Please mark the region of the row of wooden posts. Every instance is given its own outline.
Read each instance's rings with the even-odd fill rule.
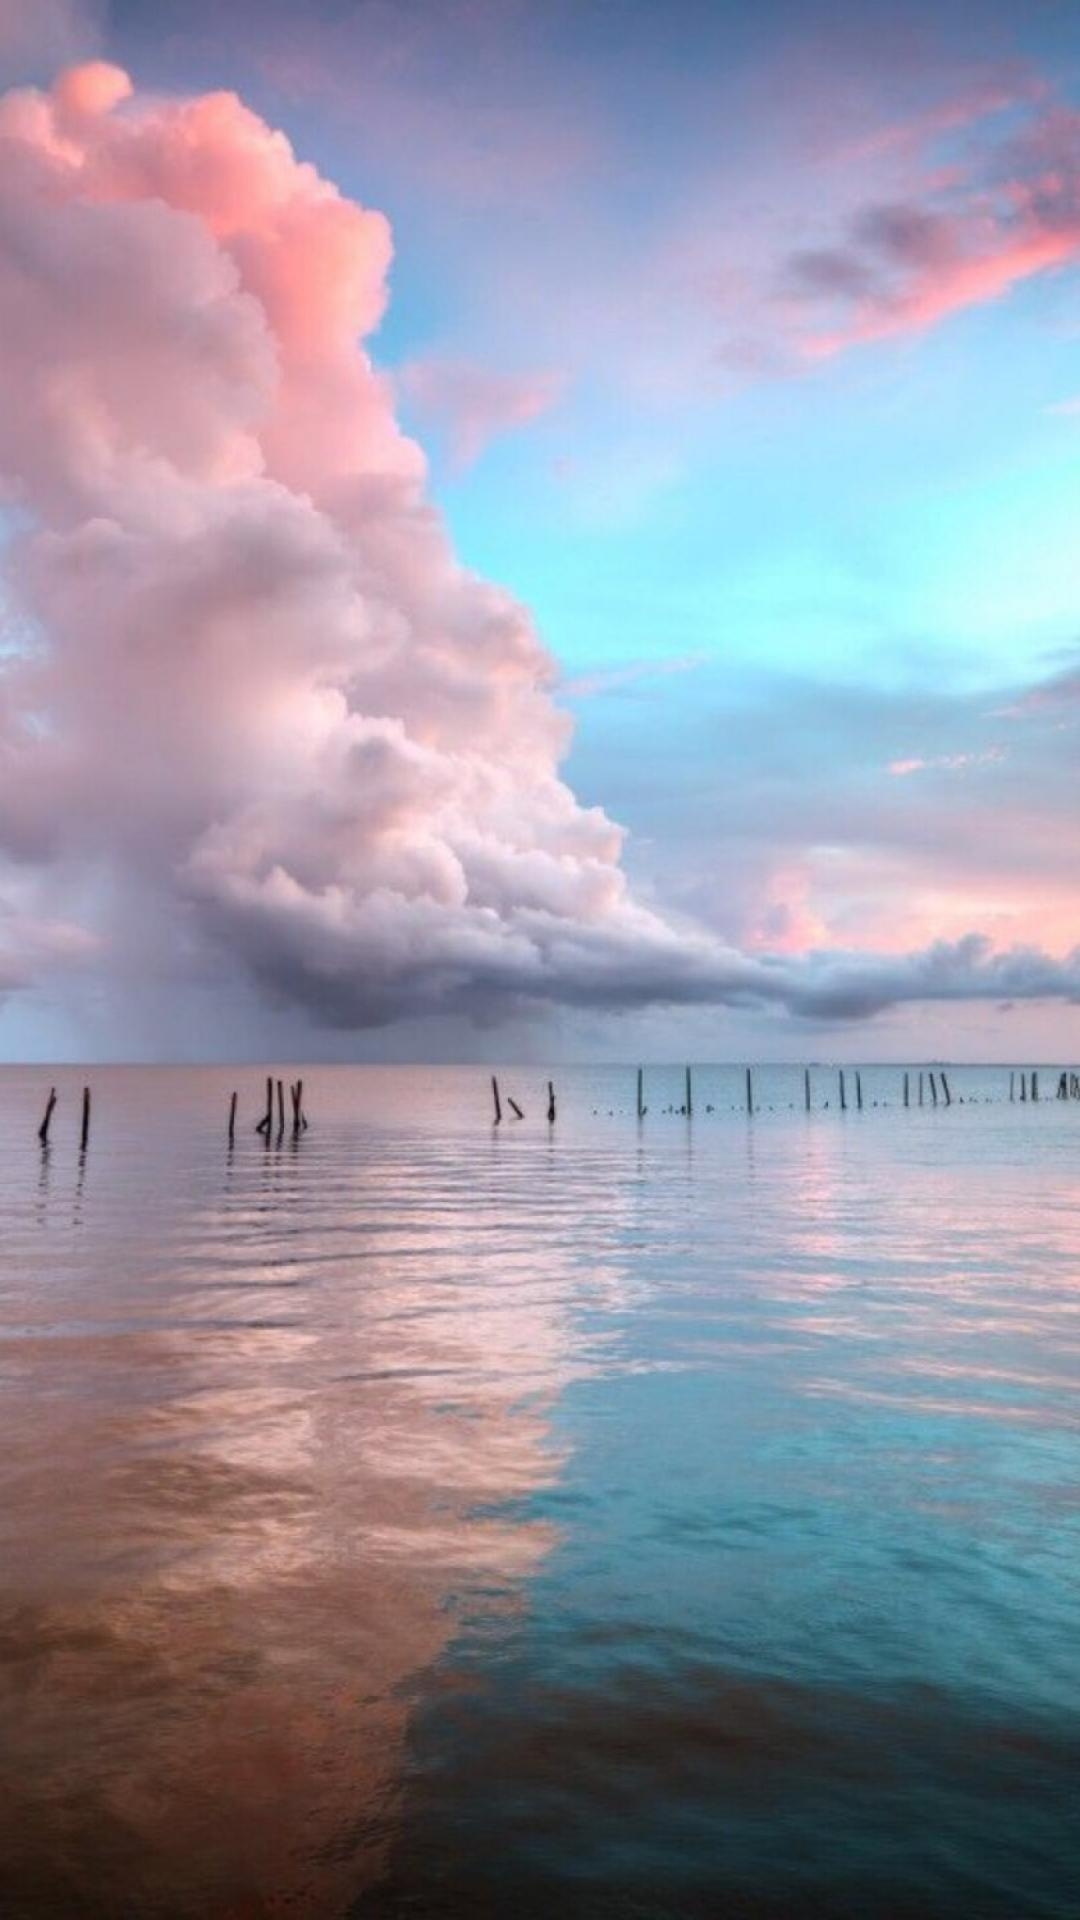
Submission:
[[[954,1103],[945,1071],[919,1070],[916,1078],[910,1070],[903,1073],[903,1106],[924,1105],[927,1086],[933,1107],[941,1103],[948,1107]],[[266,1107],[254,1131],[268,1140],[274,1135],[275,1106],[277,1117],[277,1139],[284,1136],[286,1125],[284,1082],[269,1075],[266,1081]],[[1009,1100],[1039,1101],[1038,1072],[1012,1072],[1009,1079]],[[293,1137],[299,1136],[309,1128],[303,1108],[303,1082],[301,1078],[289,1086]],[[1056,1096],[1059,1100],[1080,1099],[1080,1073],[1064,1069],[1059,1075]],[[88,1146],[91,1110],[91,1090],[83,1087],[79,1150],[84,1152]],[[37,1136],[44,1147],[48,1144],[50,1127],[58,1099],[56,1088],[51,1088]],[[685,1100],[678,1112],[692,1117],[694,1107],[692,1068],[685,1067]],[[745,1110],[751,1116],[756,1111],[752,1069],[745,1068]],[[642,1120],[646,1114],[644,1068],[637,1068],[637,1117]],[[235,1138],[239,1094],[231,1093],[228,1121],[228,1141],[231,1146]],[[503,1112],[498,1077],[491,1076],[495,1125],[502,1124]],[[838,1099],[841,1112],[848,1109],[848,1087],[844,1069],[838,1069]],[[555,1124],[557,1111],[555,1088],[548,1080],[547,1123]],[[853,1071],[856,1110],[862,1111],[864,1104],[861,1072]],[[809,1113],[812,1105],[811,1072],[804,1068],[804,1105]],[[512,1096],[506,1095],[507,1105],[516,1119],[524,1119],[524,1111]]]
[[[902,1105],[907,1108],[914,1104],[923,1107],[928,1089],[931,1106],[952,1107],[953,1098],[945,1070],[919,1070],[916,1077],[910,1069],[903,1072]],[[1009,1101],[1039,1101],[1038,1071],[1019,1073],[1019,1096],[1016,1070],[1010,1072]],[[1056,1098],[1061,1099],[1080,1099],[1080,1074],[1066,1070],[1060,1074]],[[685,1103],[676,1111],[690,1117],[694,1110],[692,1068],[685,1068]],[[637,1068],[637,1118],[642,1120],[646,1114],[644,1068]],[[756,1110],[752,1069],[745,1069],[745,1110],[751,1116]],[[492,1076],[494,1124],[501,1124],[503,1117],[502,1101],[497,1076]],[[840,1111],[848,1110],[848,1084],[844,1069],[838,1069],[838,1098]],[[862,1112],[864,1105],[861,1071],[853,1070],[855,1109]],[[812,1107],[811,1071],[804,1068],[804,1106],[808,1113]],[[556,1116],[556,1098],[552,1082],[548,1081],[548,1123],[554,1123]],[[524,1119],[523,1109],[507,1094],[507,1104],[516,1119]]]

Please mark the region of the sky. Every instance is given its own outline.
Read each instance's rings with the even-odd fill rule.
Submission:
[[[763,0],[760,5],[499,0],[238,0],[0,3],[0,1050],[6,1058],[1060,1059],[1080,1054],[1080,543],[1080,16],[1071,4]]]

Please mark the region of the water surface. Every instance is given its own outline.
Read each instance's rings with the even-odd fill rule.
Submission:
[[[740,1070],[698,1071],[688,1117],[681,1071],[651,1072],[639,1125],[633,1072],[558,1070],[555,1128],[538,1068],[502,1075],[526,1116],[493,1129],[488,1076],[476,1070],[306,1070],[307,1134],[257,1139],[262,1079],[249,1070],[95,1070],[90,1150],[78,1155],[79,1073],[0,1071],[0,1909],[14,1920],[251,1920],[272,1915],[678,1920],[948,1916],[1074,1920],[1080,1906],[1077,1548],[1080,1531],[1080,1104],[1048,1099],[1009,1103],[1007,1069],[950,1071],[951,1106],[901,1108],[898,1070],[863,1070],[863,1110],[821,1069],[807,1116],[801,1072],[759,1072],[749,1120]],[[61,1094],[46,1154],[33,1138],[51,1076]],[[224,1139],[231,1088],[242,1096],[235,1150]]]

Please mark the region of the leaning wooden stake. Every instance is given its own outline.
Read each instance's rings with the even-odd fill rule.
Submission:
[[[929,1083],[933,1106],[938,1105],[938,1100],[936,1082],[934,1072],[929,1072]]]
[[[231,1096],[228,1126],[228,1141],[230,1146],[234,1144],[235,1136],[235,1128],[238,1098],[237,1094],[234,1090]]]
[[[524,1118],[523,1111],[516,1101],[510,1096],[508,1096],[508,1103],[516,1118],[520,1120]]]
[[[500,1124],[502,1119],[502,1111],[497,1078],[493,1076],[491,1081],[494,1103],[494,1124]]]
[[[940,1076],[945,1098],[946,1106],[952,1105],[951,1095],[946,1076],[943,1069]]]
[[[43,1118],[38,1130],[38,1138],[43,1145],[48,1143],[49,1130],[53,1112],[57,1103],[57,1094],[54,1086],[50,1091],[46,1105]]]
[[[556,1117],[556,1098],[553,1083],[549,1080],[548,1087],[549,1100],[547,1118],[549,1124],[554,1124]]]
[[[746,1068],[746,1108],[748,1115],[752,1116],[754,1112],[752,1078],[752,1072],[750,1068]]]
[[[83,1092],[80,1140],[80,1151],[85,1153],[88,1144],[91,1104],[91,1096],[89,1087],[84,1087]]]

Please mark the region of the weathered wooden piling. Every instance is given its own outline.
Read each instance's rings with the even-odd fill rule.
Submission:
[[[91,1095],[89,1087],[84,1087],[83,1092],[80,1137],[80,1151],[85,1153],[88,1143],[91,1106]]]
[[[692,1100],[692,1076],[691,1069],[688,1065],[685,1070],[685,1106],[687,1115],[691,1116],[693,1111]]]
[[[520,1121],[525,1117],[522,1109],[513,1097],[507,1095],[508,1103],[515,1117]]]
[[[644,1083],[643,1068],[639,1066],[637,1070],[637,1116],[639,1120],[644,1117],[646,1110],[644,1102]]]
[[[1038,1076],[1037,1071],[1033,1071],[1031,1077],[1031,1096],[1032,1100],[1037,1102],[1039,1098]]]
[[[945,1098],[945,1104],[950,1107],[952,1103],[951,1094],[945,1073],[942,1069],[940,1076],[942,1086]]]
[[[846,1111],[846,1098],[845,1075],[841,1068],[838,1072],[839,1094],[840,1107],[841,1111]]]
[[[1026,1072],[1022,1072],[1020,1076],[1020,1101],[1026,1103],[1027,1097],[1027,1079]]]
[[[752,1077],[752,1070],[748,1067],[745,1075],[746,1097],[746,1106],[747,1114],[752,1116],[754,1112]]]
[[[863,1101],[860,1072],[857,1070],[855,1075],[856,1083],[856,1088],[857,1110],[863,1111]]]
[[[811,1081],[809,1068],[804,1068],[804,1099],[805,1109],[808,1113],[811,1109]]]
[[[909,1072],[905,1071],[903,1078],[903,1104],[905,1108],[909,1108],[910,1104],[910,1083]]]
[[[554,1124],[556,1119],[556,1098],[553,1084],[550,1080],[548,1083],[548,1109],[547,1118],[549,1124]]]
[[[276,1083],[277,1095],[278,1125],[279,1136],[284,1133],[285,1123],[284,1090],[282,1081],[278,1079]]]
[[[233,1091],[231,1095],[228,1125],[228,1141],[230,1146],[234,1145],[238,1097],[237,1092]]]
[[[936,1081],[934,1071],[930,1071],[928,1076],[932,1102],[935,1107],[938,1103],[938,1098]]]
[[[268,1075],[266,1083],[266,1110],[262,1119],[257,1125],[256,1132],[264,1135],[269,1139],[272,1127],[273,1115],[273,1079]]]
[[[502,1120],[502,1110],[497,1079],[493,1074],[491,1082],[494,1104],[494,1124],[499,1125]]]
[[[918,1082],[918,1104],[921,1108],[924,1104],[924,1074],[920,1070]]]
[[[55,1087],[51,1087],[41,1123],[38,1130],[38,1137],[43,1146],[48,1144],[49,1130],[54,1109],[57,1103],[57,1095]]]
[[[1009,1096],[1010,1102],[1015,1101],[1015,1071],[1010,1071]]]

